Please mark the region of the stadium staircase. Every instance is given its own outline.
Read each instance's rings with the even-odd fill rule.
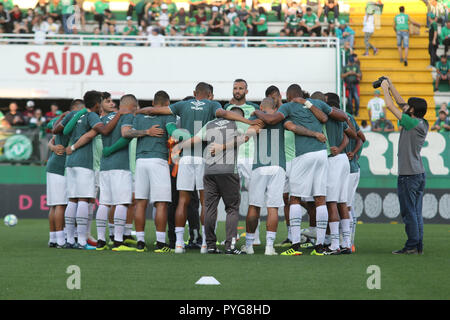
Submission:
[[[365,53],[363,26],[363,21],[367,1],[355,0],[346,0],[350,7],[350,26],[355,32],[355,50],[361,62],[361,69],[363,76],[360,86],[360,109],[358,121],[369,120],[367,105],[369,101],[373,96],[374,90],[371,83],[383,75],[390,77],[405,100],[412,96],[426,98],[429,108],[425,118],[430,122],[434,122],[436,118],[432,73],[429,67],[428,40],[428,32],[426,26],[426,14],[427,10],[425,5],[421,0],[383,1],[384,5],[379,28],[375,30],[370,42],[380,51],[375,57],[370,50],[370,55],[366,57],[361,56]],[[400,63],[396,41],[396,35],[393,29],[395,16],[399,11],[398,7],[403,6],[413,20],[421,24],[420,35],[410,36],[410,42],[407,67]],[[389,111],[386,117],[391,120],[396,120]],[[392,122],[397,126],[397,121]]]

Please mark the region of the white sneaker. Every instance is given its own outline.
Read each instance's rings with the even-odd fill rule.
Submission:
[[[253,247],[247,247],[246,245],[242,245],[241,250],[241,251],[246,253],[247,254],[254,254],[254,252]]]
[[[271,256],[274,255],[278,255],[274,248],[275,247],[270,246],[266,246],[265,249],[265,255]]]
[[[175,253],[185,253],[185,251],[184,247],[180,245],[176,245],[175,249]]]
[[[202,245],[201,248],[200,252],[201,254],[205,254],[208,253],[207,246],[206,245]]]

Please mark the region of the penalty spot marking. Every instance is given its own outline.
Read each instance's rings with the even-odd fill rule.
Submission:
[[[220,285],[220,282],[213,277],[211,276],[203,276],[194,284],[199,285]]]

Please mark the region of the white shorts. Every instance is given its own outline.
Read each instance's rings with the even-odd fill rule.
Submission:
[[[131,204],[132,200],[132,178],[131,171],[127,170],[108,170],[106,171],[100,171],[100,194],[99,203],[103,205],[110,205]]]
[[[320,150],[322,151],[311,152],[304,154],[293,159],[292,161],[290,173],[290,195],[297,197],[326,196],[326,184],[328,168],[328,159],[326,150]]]
[[[326,198],[326,202],[347,203],[348,193],[348,184],[350,172],[350,167],[349,160],[346,154],[340,154],[333,157],[328,157],[328,172],[327,179]]]
[[[359,182],[360,178],[360,172],[358,169],[358,172],[352,173],[351,172],[349,176],[348,189],[348,197],[347,206],[349,207],[353,207],[353,205],[354,199]]]
[[[179,162],[179,165],[177,179],[177,190],[185,191],[204,190],[203,180],[205,165],[205,161],[202,157],[188,156],[182,156]],[[169,175],[169,181],[170,177]],[[170,181],[169,182],[170,187]]]
[[[284,206],[283,195],[283,188],[285,180],[285,173],[284,169],[278,166],[265,166],[263,167],[259,167],[252,171],[249,188],[249,204],[260,208],[265,207],[278,208]]]
[[[149,158],[147,159],[137,159],[136,163],[135,182],[135,199],[146,199],[153,203],[158,202],[171,202],[171,185],[169,165],[165,160],[157,158]]]
[[[290,188],[289,187],[289,181],[290,173],[291,169],[292,161],[288,161],[287,163],[286,161],[286,169],[285,180],[284,189],[284,193],[289,193]]]
[[[67,194],[68,198],[95,198],[95,174],[94,170],[81,167],[66,167],[66,178]]]
[[[68,201],[66,190],[66,177],[62,175],[46,172],[46,189],[47,193],[46,198],[47,206],[66,205]]]
[[[248,190],[252,172],[253,163],[253,159],[251,158],[242,158],[237,160],[237,168],[240,180],[240,184],[247,190]]]

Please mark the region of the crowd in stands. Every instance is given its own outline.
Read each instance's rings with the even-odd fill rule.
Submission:
[[[40,37],[44,35],[65,34],[80,34],[87,33],[86,24],[87,17],[99,24],[93,31],[94,34],[123,35],[134,36],[139,35],[152,36],[152,29],[156,29],[158,34],[164,35],[209,36],[268,36],[268,12],[255,0],[250,8],[245,0],[189,0],[189,10],[179,7],[171,0],[142,0],[136,3],[130,2],[126,15],[127,23],[125,27],[118,27],[116,16],[110,9],[108,0],[99,0],[95,2],[89,12],[85,11],[82,0],[39,0],[35,7],[23,11],[11,0],[0,0],[0,33],[33,33]],[[274,0],[271,7],[279,21],[284,22],[279,34],[289,36],[336,36],[353,44],[354,40],[354,32],[347,26],[343,20],[339,20],[339,5],[337,0],[323,0],[289,1]],[[323,24],[318,20],[322,16]]]

